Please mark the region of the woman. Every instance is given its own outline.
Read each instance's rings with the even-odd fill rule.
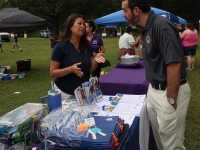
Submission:
[[[53,31],[51,37],[50,35],[51,48],[52,52],[53,50],[54,46],[55,48],[56,41],[58,38],[58,37],[54,31]]]
[[[96,34],[93,34],[94,30],[95,32],[96,27],[94,22],[89,20],[90,21],[86,21],[85,23],[86,29],[87,38],[90,43],[90,44],[92,48],[94,58],[98,53],[104,53],[105,51],[102,39],[101,38],[101,37]],[[93,78],[95,76],[97,76],[99,79],[101,70],[100,64],[97,68],[92,74]]]
[[[59,88],[62,92],[61,95],[63,100],[67,99],[70,95],[74,95],[74,90],[83,83],[89,80],[89,72],[93,72],[97,67],[98,63],[102,63],[106,60],[102,57],[104,53],[98,53],[94,58],[90,44],[89,42],[88,42],[85,30],[85,20],[83,16],[79,14],[73,14],[68,17],[66,24],[64,32],[58,40],[58,41],[54,48],[51,59],[50,70],[50,76],[54,78],[55,78],[55,88]]]
[[[184,53],[187,58],[187,66],[186,70],[190,70],[194,69],[195,59],[196,51],[198,44],[198,31],[194,28],[193,24],[188,22],[187,24],[186,22],[185,28],[186,30],[182,32],[184,33],[179,32],[180,37],[182,40],[182,44]]]
[[[134,49],[136,49],[140,48],[140,46],[139,37],[136,35],[134,35],[135,45]]]

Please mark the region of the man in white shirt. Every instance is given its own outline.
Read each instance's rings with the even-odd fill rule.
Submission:
[[[120,57],[126,54],[127,53],[129,53],[131,55],[135,55],[135,51],[134,48],[135,44],[137,44],[134,39],[133,34],[134,29],[132,27],[128,26],[126,29],[126,32],[120,37],[119,42],[119,50],[120,48],[119,53],[119,57]]]

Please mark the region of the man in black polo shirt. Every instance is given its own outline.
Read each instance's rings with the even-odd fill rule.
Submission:
[[[147,96],[147,106],[148,114],[152,127],[157,146],[159,150],[184,150],[186,149],[183,144],[184,142],[185,122],[187,110],[190,98],[190,88],[187,82],[186,77],[186,68],[184,64],[184,58],[182,52],[182,48],[181,43],[178,32],[176,28],[170,21],[165,18],[161,16],[155,15],[154,12],[151,12],[150,4],[148,0],[122,0],[122,8],[124,11],[124,17],[128,20],[130,24],[134,25],[138,25],[143,27],[142,35],[143,43],[142,48],[143,52],[143,56],[145,67],[146,73],[146,77],[149,83],[149,86]]]

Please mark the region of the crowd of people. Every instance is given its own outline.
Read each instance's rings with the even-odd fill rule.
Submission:
[[[187,111],[190,99],[190,87],[187,80],[187,74],[186,70],[190,70],[194,69],[196,51],[198,44],[198,32],[190,22],[186,23],[184,30],[180,24],[175,25],[167,19],[152,12],[150,6],[150,2],[147,0],[141,0],[142,2],[135,0],[122,0],[122,8],[124,12],[123,16],[128,20],[129,24],[134,25],[138,25],[142,27],[142,31],[139,36],[135,35],[132,26],[127,26],[124,33],[119,39],[119,56],[124,56],[127,52],[131,55],[135,55],[135,49],[143,47],[143,56],[146,78],[149,83],[147,95],[147,110],[150,121],[157,146],[159,150],[174,150],[178,149],[185,150],[184,141],[185,123]],[[62,100],[66,100],[70,95],[74,95],[74,90],[83,83],[89,80],[90,75],[100,77],[101,68],[99,64],[106,62],[104,56],[105,50],[101,37],[94,33],[96,28],[94,22],[90,20],[86,21],[83,15],[77,14],[72,14],[67,19],[64,32],[60,37],[54,40],[50,66],[50,76],[55,78],[55,88],[62,90]],[[187,59],[187,69],[185,66],[184,54]]]
[[[191,90],[187,78],[187,71],[192,71],[195,67],[195,57],[198,44],[198,32],[195,28],[192,23],[188,22],[183,26],[178,23],[176,25],[164,17],[155,14],[151,9],[149,0],[121,0],[121,7],[124,12],[123,15],[130,24],[124,30],[119,39],[118,45],[119,47],[119,57],[123,56],[126,54],[135,55],[135,50],[142,47],[144,65],[146,77],[149,84],[146,100],[147,102],[146,106],[148,115],[151,125],[158,150],[186,150],[184,143],[185,124],[188,106],[190,101]],[[59,37],[53,31],[50,38],[51,44],[50,76],[55,79],[54,88],[60,90],[62,100],[66,100],[69,96],[73,95],[76,88],[82,85],[83,82],[89,81],[91,75],[100,78],[101,64],[105,63],[106,59],[104,57],[105,49],[103,41],[99,35],[95,34],[96,26],[94,21],[86,20],[84,16],[75,12],[67,18],[64,31]],[[17,34],[14,33],[14,39],[12,52],[15,52],[15,47],[17,47],[21,53],[22,49],[18,44],[18,39]],[[139,36],[134,33],[133,25],[138,25],[142,27],[142,31]],[[117,31],[115,28],[114,33],[112,30],[108,30],[110,36],[117,36]],[[0,38],[0,50],[3,52],[1,36]]]

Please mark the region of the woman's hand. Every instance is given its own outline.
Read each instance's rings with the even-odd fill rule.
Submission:
[[[103,56],[104,53],[97,53],[94,59],[96,62],[100,63],[104,63],[105,62],[105,58]]]
[[[93,53],[94,58],[97,54],[98,53],[93,52]]]
[[[75,64],[71,66],[71,72],[77,75],[77,76],[82,77],[83,76],[83,72],[81,70],[78,66],[82,63],[81,62],[79,63],[75,63]]]

